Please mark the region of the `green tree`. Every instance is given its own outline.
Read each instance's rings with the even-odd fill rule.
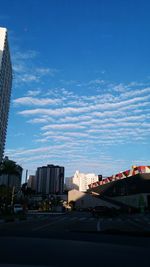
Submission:
[[[9,193],[10,189],[8,188],[12,187],[10,185],[10,176],[13,175],[19,176],[22,171],[22,167],[16,164],[17,163],[13,161],[8,159],[8,157],[5,157],[1,163],[0,164],[0,176],[5,175],[6,175],[7,179],[6,178],[7,183],[5,183],[5,184],[7,188],[7,199],[6,197],[7,201],[6,200],[8,206],[9,198]]]
[[[73,211],[75,208],[75,200],[74,202],[73,200],[69,202],[69,205]]]
[[[11,196],[11,189],[10,188],[8,189],[6,185],[0,185],[0,206],[4,205],[2,204],[6,202],[7,197],[8,195],[10,200]]]
[[[23,195],[28,197],[29,196],[30,197],[35,194],[35,190],[31,189],[33,188],[28,187],[28,185],[29,184],[25,183],[23,184],[22,185],[21,190],[23,194]]]
[[[0,175],[4,174],[8,176],[8,179],[10,175],[20,175],[20,171],[18,167],[22,168],[15,163],[17,162],[15,162],[11,160],[10,161],[7,157],[1,162],[0,167]],[[9,178],[8,180],[8,187],[9,185]]]

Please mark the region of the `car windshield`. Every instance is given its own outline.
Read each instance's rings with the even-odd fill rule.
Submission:
[[[72,258],[65,261],[65,266],[83,264],[92,266],[96,264],[96,260],[104,266],[115,266],[119,264],[127,266],[139,264],[143,267],[149,253],[150,233],[150,1],[146,0],[26,0],[0,1],[0,241],[0,249],[1,253],[0,264],[11,264],[44,265],[55,267],[63,265],[63,256]],[[84,259],[75,262],[79,255]],[[126,262],[129,255],[133,260]]]

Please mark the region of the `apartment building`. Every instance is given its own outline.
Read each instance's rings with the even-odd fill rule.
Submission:
[[[2,161],[3,156],[4,152],[6,137],[8,118],[11,92],[12,82],[12,69],[8,42],[7,29],[5,28],[0,28],[0,161]]]

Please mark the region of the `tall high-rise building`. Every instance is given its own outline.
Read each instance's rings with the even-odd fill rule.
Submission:
[[[64,188],[64,167],[52,165],[46,165],[48,166],[39,167],[37,168],[36,175],[36,189],[37,193],[48,194],[63,194]]]
[[[7,33],[7,29],[5,28],[0,28],[0,161],[2,160],[4,152],[6,136],[8,118],[10,102],[11,91],[12,81],[12,69],[10,55],[8,41]]]

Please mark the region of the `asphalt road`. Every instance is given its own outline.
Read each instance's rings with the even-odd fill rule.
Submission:
[[[149,266],[150,237],[135,236],[118,234],[104,234],[103,230],[110,228],[122,229],[128,229],[128,231],[140,231],[143,229],[148,229],[150,220],[149,215],[145,216],[138,215],[133,217],[107,218],[108,219],[102,218],[101,219],[93,218],[90,213],[84,212],[70,212],[70,213],[59,215],[29,215],[27,220],[0,224],[0,267],[10,263],[19,264],[16,266],[21,266],[22,263],[38,266],[77,266],[79,262],[84,265],[89,266],[93,265],[93,263],[101,262],[105,266],[129,266],[133,265],[140,266]]]
[[[52,238],[56,238],[84,240],[91,240],[97,242],[106,239],[106,243],[109,238],[107,234],[103,234],[103,231],[108,230],[118,230],[127,232],[128,240],[131,233],[138,233],[150,230],[150,215],[144,216],[140,215],[132,216],[128,216],[112,218],[93,218],[90,213],[86,212],[70,212],[66,214],[56,215],[28,215],[27,221],[20,221],[5,223],[0,223],[0,236],[12,236],[33,237]],[[117,237],[115,236],[111,238],[110,242],[114,242],[114,239],[119,241],[120,237],[123,238],[121,233]],[[146,238],[148,243],[150,238]],[[135,242],[137,246],[139,242]],[[124,239],[126,238],[124,234]]]

